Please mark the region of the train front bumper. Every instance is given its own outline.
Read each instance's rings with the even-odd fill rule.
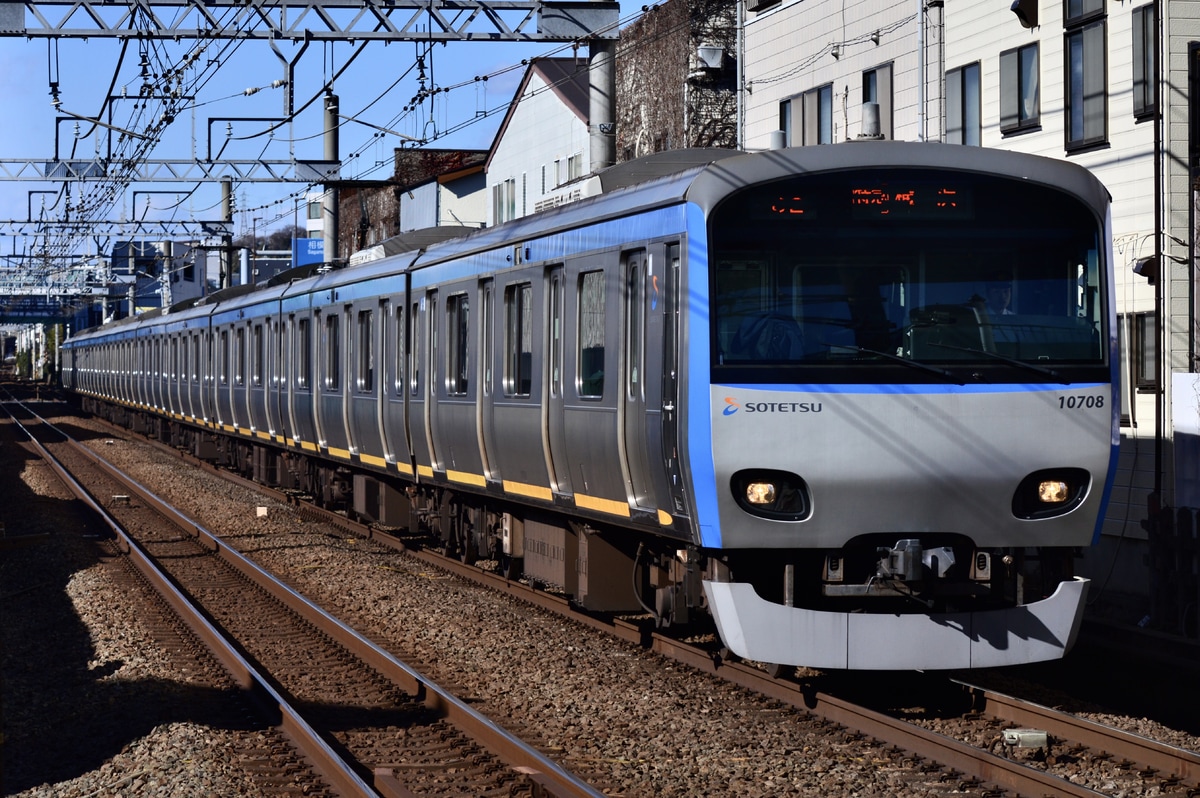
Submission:
[[[999,667],[1059,659],[1074,645],[1082,619],[1089,580],[1078,577],[1060,584],[1052,596],[1040,601],[1008,609],[977,612],[908,615],[824,612],[780,605],[763,600],[749,583],[704,581],[709,607],[725,645],[741,658],[768,663],[848,670],[937,670]]]

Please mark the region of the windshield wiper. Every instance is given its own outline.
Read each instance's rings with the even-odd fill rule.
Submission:
[[[947,370],[909,359],[890,353],[854,345],[839,344],[826,341],[821,341],[820,343],[831,348],[847,349],[863,354],[874,355],[915,369],[932,373],[958,385],[966,385],[965,381],[961,381],[956,375]]]
[[[929,346],[983,355],[989,358],[997,360],[1013,366],[1051,377],[1064,385],[1070,385],[1070,381],[1065,380],[1060,377],[1057,371],[1049,368],[978,348],[959,346],[935,342],[926,342]]]

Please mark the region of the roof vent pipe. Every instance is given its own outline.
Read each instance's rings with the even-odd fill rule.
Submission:
[[[862,130],[857,139],[864,140],[881,140],[884,138],[880,131],[880,111],[879,104],[874,102],[865,102],[862,107]]]
[[[782,130],[775,130],[770,133],[768,148],[772,150],[784,149],[786,145],[785,132]]]

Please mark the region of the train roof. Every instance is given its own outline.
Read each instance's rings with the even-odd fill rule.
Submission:
[[[912,167],[993,174],[1015,178],[1066,191],[1080,198],[1102,219],[1111,200],[1111,194],[1090,171],[1072,162],[1005,150],[934,142],[875,141],[871,140],[773,150],[715,162],[700,172],[688,187],[687,199],[708,211],[732,191],[746,186],[799,174],[857,169]]]
[[[446,235],[462,234],[465,229],[399,236],[392,246],[398,251],[382,259],[320,274],[299,270],[289,275],[297,279],[225,290],[176,313],[153,312],[155,320],[168,315],[172,321],[225,312],[231,309],[423,268],[446,260],[507,247],[584,224],[600,222],[687,201],[708,212],[733,191],[752,185],[802,174],[858,169],[912,167],[997,174],[1067,191],[1085,201],[1102,220],[1112,197],[1104,186],[1089,170],[1071,162],[1004,150],[933,142],[854,141],[745,154],[737,150],[689,149],[665,152],[617,165],[588,179],[599,182],[600,194],[553,209],[447,239]],[[119,329],[112,323],[87,332],[101,334]],[[141,318],[114,323],[141,326]]]

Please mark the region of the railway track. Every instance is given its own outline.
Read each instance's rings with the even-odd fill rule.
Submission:
[[[1150,742],[1094,724],[1072,725],[1072,718],[1045,707],[1030,706],[975,686],[952,684],[936,698],[923,694],[909,681],[906,708],[854,697],[854,689],[836,692],[816,689],[819,679],[778,679],[751,665],[724,661],[709,646],[688,644],[651,631],[639,623],[581,614],[560,598],[416,547],[379,529],[366,528],[315,508],[304,508],[302,512],[403,550],[436,568],[459,574],[544,607],[774,699],[795,710],[797,719],[813,716],[852,744],[865,749],[878,743],[886,757],[946,786],[947,794],[1062,795],[1196,795],[1195,754]]]
[[[597,796],[601,793],[474,710],[463,701],[336,620],[111,465],[30,414],[21,422],[75,493],[101,515],[140,572],[204,642],[242,688],[251,691],[319,776],[323,786],[340,795],[526,795]],[[22,410],[6,405],[15,418]]]

